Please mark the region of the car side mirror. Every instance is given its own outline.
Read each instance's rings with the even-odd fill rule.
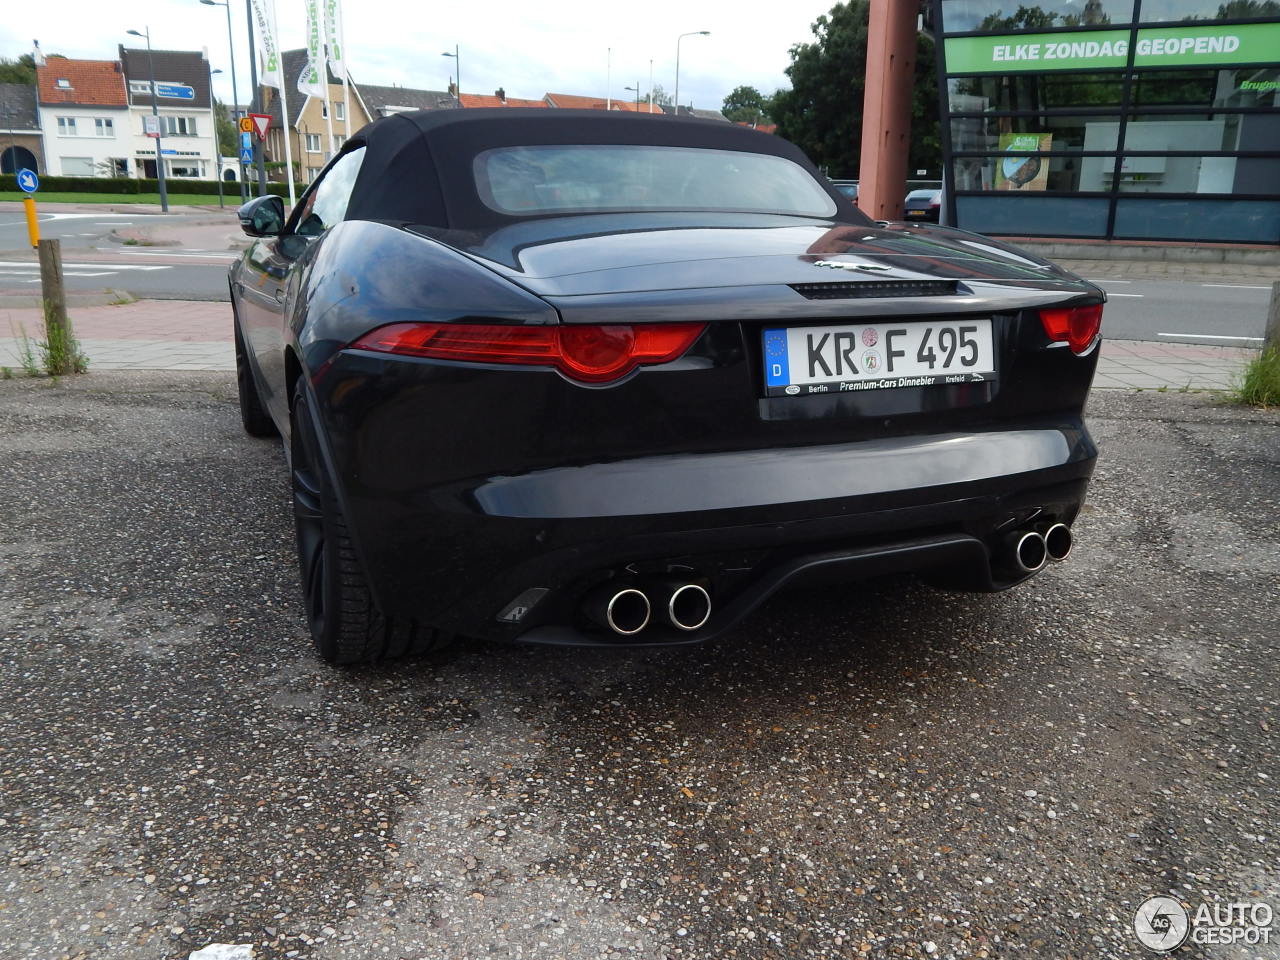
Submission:
[[[238,208],[238,215],[241,227],[245,234],[255,237],[277,236],[282,232],[285,222],[285,213],[283,199],[274,195],[264,195],[256,198]]]

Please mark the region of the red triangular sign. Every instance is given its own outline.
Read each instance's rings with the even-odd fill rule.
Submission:
[[[248,117],[253,121],[258,141],[265,141],[271,119],[270,115],[254,113],[250,113]]]

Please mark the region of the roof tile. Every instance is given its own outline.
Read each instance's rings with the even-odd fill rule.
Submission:
[[[37,83],[40,104],[54,105],[58,104],[127,107],[127,94],[123,71],[118,61],[76,60],[51,55],[44,66],[37,67]],[[66,80],[66,85],[60,85],[59,80]]]

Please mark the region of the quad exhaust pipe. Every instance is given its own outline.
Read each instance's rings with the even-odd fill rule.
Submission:
[[[1046,549],[1049,559],[1056,561],[1063,561],[1070,555],[1073,544],[1073,535],[1070,527],[1063,523],[1054,523],[1043,531]]]
[[[586,617],[597,625],[619,636],[627,637],[638,634],[648,626],[655,613],[659,622],[683,632],[693,632],[703,627],[711,618],[712,604],[709,592],[702,584],[680,581],[658,580],[639,586],[628,583],[605,584],[589,593],[581,608]]]

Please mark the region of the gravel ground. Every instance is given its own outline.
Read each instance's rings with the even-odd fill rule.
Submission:
[[[472,646],[409,664],[339,672],[315,661],[300,617],[283,462],[277,445],[241,435],[228,375],[96,374],[69,382],[0,382],[0,638],[0,958],[184,958],[209,943],[253,944],[256,958],[551,958],[1140,957],[1130,918],[1145,896],[1168,891],[1188,902],[1266,898],[1280,913],[1280,763],[1280,412],[1236,410],[1200,394],[1097,395],[1091,421],[1104,453],[1072,558],[1009,595],[951,596],[903,579],[783,594],[722,643],[677,651],[614,651]],[[1202,954],[1235,959],[1280,956],[1275,945]]]

